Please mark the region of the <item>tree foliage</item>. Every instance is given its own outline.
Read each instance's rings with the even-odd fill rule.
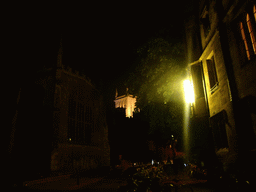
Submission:
[[[150,123],[150,132],[154,132],[154,130],[159,129],[163,131],[171,127],[173,128],[168,130],[174,130],[182,120],[181,121],[183,106],[183,88],[182,83],[185,77],[186,72],[183,52],[182,49],[182,43],[179,42],[173,43],[161,37],[157,37],[151,39],[137,50],[138,56],[138,66],[135,71],[131,74],[127,84],[131,93],[137,96],[136,108],[141,110],[140,111],[144,113]]]

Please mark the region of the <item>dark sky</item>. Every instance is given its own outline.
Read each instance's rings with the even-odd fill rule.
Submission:
[[[36,9],[23,10],[17,13],[13,11],[16,16],[11,20],[7,20],[6,34],[8,58],[7,64],[10,68],[10,80],[15,80],[13,84],[24,82],[30,79],[33,72],[46,63],[53,64],[56,62],[56,55],[59,45],[60,35],[62,35],[63,43],[64,62],[74,68],[79,70],[84,69],[85,71],[92,80],[101,80],[106,88],[111,85],[112,92],[116,83],[124,80],[129,72],[133,71],[136,66],[136,49],[150,38],[160,31],[167,33],[175,40],[182,40],[182,2],[168,2],[164,4],[147,2],[146,4],[126,2],[113,3],[107,2],[97,2],[88,4],[67,4],[69,5],[46,6],[45,10],[42,5],[37,5]]]
[[[85,68],[92,67],[91,70],[92,74],[105,73],[104,77],[109,80],[114,80],[118,77],[121,77],[134,67],[135,54],[137,47],[146,42],[148,38],[154,35],[161,29],[169,30],[170,33],[176,38],[180,38],[180,34],[181,28],[179,16],[179,7],[174,4],[174,6],[161,4],[133,5],[124,3],[119,6],[115,4],[111,5],[109,4],[98,7],[92,7],[88,13],[87,11],[72,15],[65,15],[65,18],[63,22],[64,28],[64,37],[69,44],[66,44],[66,54],[69,54],[70,58],[69,62],[73,62],[73,66],[80,65],[84,65]]]

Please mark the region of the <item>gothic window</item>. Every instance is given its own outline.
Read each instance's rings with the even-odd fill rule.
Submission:
[[[84,104],[80,101],[79,100],[74,98],[75,97],[71,97],[69,100],[68,119],[68,140],[73,143],[78,144],[85,145],[89,145],[91,142],[91,134],[93,127],[93,111],[91,106],[90,103],[86,104]]]
[[[76,101],[75,102],[74,98],[70,98],[69,100],[68,117],[68,135],[69,141],[70,141],[74,142],[76,139],[76,131],[77,133],[76,128]]]
[[[253,9],[253,10],[255,21],[256,23],[256,6],[254,4]]]
[[[247,56],[248,60],[250,60],[250,54],[247,41],[246,39],[245,32],[243,25],[242,21],[241,23],[240,21],[240,28],[243,42],[244,42],[245,49]]]
[[[250,35],[251,42],[253,47],[254,54],[256,54],[256,45],[254,32],[252,28],[252,25],[251,20],[249,14],[247,14],[246,19],[247,24],[249,33]]]
[[[250,60],[255,56],[256,52],[256,43],[255,34],[256,36],[255,29],[256,11],[255,5],[254,4],[253,9],[248,9],[248,12],[243,15],[239,23],[240,32],[246,54],[248,60]],[[252,19],[254,16],[254,22],[253,19]]]

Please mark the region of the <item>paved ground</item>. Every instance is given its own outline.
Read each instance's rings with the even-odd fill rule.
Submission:
[[[26,188],[30,190],[30,191],[35,190],[47,191],[51,190],[60,191],[65,191],[76,190],[81,188],[87,185],[92,185],[90,184],[96,183],[102,179],[104,178],[100,177],[92,178],[88,177],[84,177],[79,179],[79,183],[77,183],[77,179],[75,178],[65,178],[58,180],[51,181],[45,182],[40,182],[31,184],[31,183],[26,186]]]
[[[81,189],[79,189],[79,191],[98,192],[106,191],[109,192],[122,192],[127,190],[125,190],[127,183],[125,180],[117,179],[104,179],[92,185],[89,185]],[[182,185],[178,185],[178,192],[192,192],[190,191],[197,192],[212,192],[216,191],[216,190],[209,188],[210,187],[203,183],[197,183],[199,184]],[[167,191],[174,191],[174,188],[169,188],[171,189]]]
[[[70,175],[66,175],[62,176],[46,178],[23,183],[24,187],[22,189],[15,187],[10,191],[74,191],[97,192],[104,192],[102,191],[111,192],[122,192],[125,187],[128,183],[128,177],[117,172],[112,172],[108,173],[99,175],[83,176],[78,180]],[[223,191],[227,191],[225,188],[218,186],[211,185],[211,187],[207,184],[206,180],[202,180],[192,179],[184,175],[179,175],[177,178],[179,182],[174,182],[172,177],[169,181],[166,181],[167,183],[176,185],[177,183],[178,188],[178,192],[185,192],[189,191],[198,192],[208,192]],[[176,191],[170,188],[166,191]],[[248,191],[246,190],[231,190],[234,191]]]
[[[75,191],[98,192],[104,192],[102,191],[111,192],[116,192],[123,191],[122,189],[128,184],[127,182],[127,178],[122,177],[114,175],[105,175],[107,176],[97,177],[83,177],[79,179],[79,183],[77,183],[77,179],[69,176],[65,176],[38,180],[33,181],[24,183],[24,187],[22,189],[18,188],[14,189],[14,191],[53,191]],[[193,191],[195,192],[204,191],[209,192],[213,191],[207,188],[207,186],[203,187],[202,188],[202,184],[201,184],[197,186],[193,186]],[[191,189],[188,187],[181,187],[180,189],[179,187],[179,192],[188,191]],[[186,181],[185,184],[195,184],[195,181],[192,182]],[[182,184],[180,181],[178,184]]]
[[[127,185],[127,181],[125,179],[115,178],[103,178],[103,179],[99,181],[96,183],[91,184],[84,187],[78,190],[78,191],[95,192],[101,192],[105,191],[110,192],[115,192],[119,191],[121,187],[123,187]]]

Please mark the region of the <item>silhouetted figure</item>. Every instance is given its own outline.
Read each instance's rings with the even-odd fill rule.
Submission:
[[[164,148],[162,148],[163,152],[163,161],[165,165],[166,163],[165,168],[164,168],[168,175],[175,175],[175,177],[178,173],[178,163],[176,157],[176,146],[177,140],[174,140],[174,137],[171,141],[169,140],[166,144]]]
[[[176,149],[177,139],[176,139],[170,143],[172,143],[172,145],[170,145],[170,147],[172,151],[172,158],[171,162],[174,172],[175,175],[179,174],[178,173],[178,162],[176,156],[177,154],[176,151],[177,153]]]

